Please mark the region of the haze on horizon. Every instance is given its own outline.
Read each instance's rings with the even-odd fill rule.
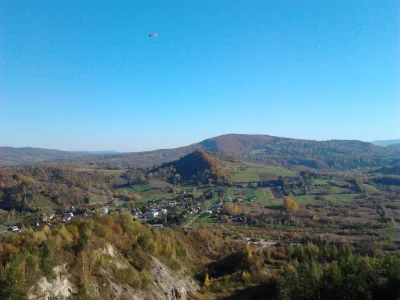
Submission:
[[[0,3],[1,43],[0,146],[34,147],[64,150],[114,150],[125,152],[184,146],[227,133],[264,134],[283,137],[321,140],[336,139],[356,139],[366,141],[396,139],[400,136],[400,3],[396,1],[320,1],[231,1],[199,2],[119,1],[105,2],[75,1],[61,2],[45,1],[39,2],[6,0]],[[148,39],[146,35],[155,31],[159,37]]]

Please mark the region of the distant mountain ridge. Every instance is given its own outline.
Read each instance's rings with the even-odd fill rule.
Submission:
[[[266,135],[227,134],[201,141],[201,142],[186,146],[172,149],[163,149],[151,151],[101,155],[82,154],[62,151],[48,156],[47,160],[76,161],[82,163],[89,162],[107,168],[113,168],[128,167],[136,165],[149,165],[160,164],[176,160],[198,149],[202,149],[208,151],[231,156],[244,160],[279,166],[304,166],[319,169],[350,169],[362,167],[381,167],[391,163],[399,157],[399,152],[389,147],[381,147],[371,143],[354,140],[336,140],[320,141],[285,138]],[[33,163],[46,160],[33,157],[22,157],[22,163]],[[10,162],[9,157],[0,148],[0,162]],[[11,161],[17,162],[18,160],[14,153]]]
[[[38,163],[50,160],[54,160],[65,159],[82,156],[93,155],[116,154],[119,152],[115,151],[67,151],[51,149],[40,148],[26,147],[16,148],[18,147],[0,147],[0,165],[12,165],[25,164]]]
[[[158,164],[179,159],[199,148],[208,151],[244,160],[278,166],[304,166],[319,169],[350,169],[362,167],[380,167],[393,162],[399,155],[395,150],[389,148],[377,146],[370,143],[354,140],[335,140],[323,141],[305,140],[286,138],[264,135],[228,134],[211,138],[189,146],[172,149],[162,149],[153,151],[134,153],[124,153],[118,156],[112,155],[105,157],[92,157],[95,163],[106,168],[121,167],[128,167],[134,165],[145,165]]]
[[[389,146],[396,144],[400,144],[400,139],[395,139],[391,140],[380,140],[372,141],[371,143],[376,145],[384,147]]]

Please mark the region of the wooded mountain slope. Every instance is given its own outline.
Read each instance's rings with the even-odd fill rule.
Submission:
[[[145,152],[126,153],[115,155],[88,155],[77,157],[79,153],[62,152],[47,158],[51,160],[58,159],[65,161],[77,161],[97,165],[108,168],[158,164],[176,160],[192,152],[196,149],[201,149],[234,156],[245,160],[281,166],[300,165],[320,169],[328,168],[343,169],[349,169],[361,167],[380,167],[391,163],[400,156],[398,151],[389,147],[381,147],[370,143],[353,140],[341,140],[319,141],[284,138],[265,135],[228,134],[205,140],[199,143],[173,149],[163,149]],[[22,161],[26,162],[28,158],[15,156],[2,151],[0,162],[4,164],[15,164]],[[31,158],[32,163],[38,161],[39,155]]]
[[[304,140],[275,137],[264,135],[253,135],[229,134],[205,140],[199,143],[180,148],[137,153],[125,153],[118,156],[96,157],[92,157],[93,162],[104,167],[122,166],[127,167],[134,165],[153,164],[157,164],[178,159],[183,156],[188,154],[198,148],[222,154],[227,154],[247,161],[260,162],[278,166],[287,166],[300,165],[320,169],[328,168],[343,169],[350,169],[360,167],[379,167],[387,164],[391,164],[395,158],[399,156],[393,149],[381,147],[366,142],[356,141],[335,140],[325,141]]]

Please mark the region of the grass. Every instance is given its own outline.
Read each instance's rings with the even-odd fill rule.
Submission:
[[[331,195],[323,195],[323,197],[327,200],[335,203],[350,202],[357,201],[357,200],[353,198],[357,195],[355,194],[335,194]],[[321,206],[325,203],[321,200],[318,200],[314,199],[314,196],[296,196],[298,197],[293,197],[298,204],[301,205],[308,205],[306,204],[319,205]]]
[[[47,199],[41,195],[36,195],[33,200],[29,203],[30,206],[34,208],[38,208],[40,212],[51,212],[51,213],[55,212],[55,208],[58,206],[52,202],[50,201],[52,200]]]
[[[142,200],[141,198],[140,202],[147,202],[149,200],[165,198],[168,199],[173,199],[173,194],[171,193],[155,193],[153,194],[147,194],[143,195]]]
[[[135,185],[131,188],[138,192],[143,192],[153,189],[155,186],[152,184],[145,184],[141,185]]]
[[[254,195],[256,196],[257,200],[261,202],[266,205],[267,202],[271,200],[275,200],[275,198],[269,188],[264,188],[262,189],[258,189],[254,190]],[[281,202],[280,200],[279,202]]]
[[[314,185],[329,185],[329,180],[321,179],[315,179],[314,181]]]
[[[91,204],[96,203],[107,202],[107,200],[104,196],[100,195],[96,195],[92,196],[89,200],[90,205]]]
[[[341,193],[342,190],[340,188],[332,186],[330,190],[332,192],[330,193],[336,194]]]
[[[336,203],[345,202],[351,202],[356,201],[358,200],[353,198],[357,195],[355,194],[337,194],[335,195],[324,195],[323,197],[328,200]]]
[[[300,196],[298,195],[304,194],[304,189],[293,189],[292,192],[295,196]]]
[[[381,191],[373,186],[366,184],[362,184],[362,186],[363,186],[366,193],[371,194],[380,194],[381,192]]]
[[[131,193],[136,193],[136,191],[132,188],[128,187],[125,187],[121,188],[117,188],[116,191],[119,192],[125,191]]]
[[[279,167],[267,166],[261,164],[249,163],[241,162],[243,163],[227,163],[227,167],[230,172],[235,173],[232,178],[232,182],[260,182],[260,175],[264,174],[269,177],[288,176],[294,176],[296,173],[293,171],[283,168]]]
[[[216,216],[210,216],[200,215],[195,221],[192,225],[193,226],[194,224],[194,226],[202,224],[211,224],[220,223],[220,222]]]
[[[264,201],[263,200],[263,204],[264,206],[275,207],[281,207],[283,206],[283,202],[282,199],[277,200],[273,199],[268,199]]]
[[[224,200],[229,197],[233,198],[235,196],[234,194],[234,190],[231,188],[227,189],[227,190],[225,194],[225,198]]]
[[[315,205],[323,205],[323,201],[314,199],[314,197],[310,196],[301,196],[297,197],[294,197],[295,201],[300,205],[306,205],[310,204]]]

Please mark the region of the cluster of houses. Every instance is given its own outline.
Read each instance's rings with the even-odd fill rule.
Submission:
[[[200,207],[196,208],[190,208],[186,210],[186,211],[182,213],[182,217],[185,218],[187,218],[189,215],[199,213],[201,211]]]
[[[65,223],[69,221],[71,221],[74,216],[75,215],[71,212],[61,215],[57,215],[53,213],[47,213],[43,214],[40,216],[43,223],[47,223],[46,224],[51,226],[52,223]]]
[[[186,218],[190,215],[195,214],[200,212],[201,210],[202,201],[199,199],[193,199],[193,196],[186,193],[186,191],[182,191],[178,196],[176,200],[169,200],[165,198],[149,200],[144,208],[147,213],[138,215],[137,211],[135,214],[140,217],[154,218],[163,216],[167,215],[168,211],[175,208],[179,208],[183,210],[181,217]]]

